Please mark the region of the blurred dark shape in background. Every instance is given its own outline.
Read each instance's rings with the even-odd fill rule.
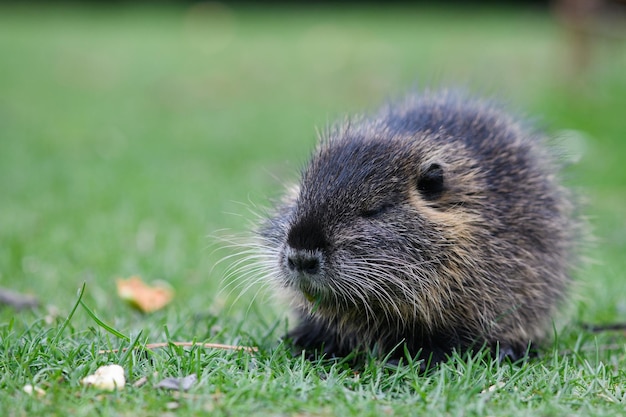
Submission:
[[[272,0],[260,2],[245,0],[224,0],[218,2],[230,5],[255,6],[260,7],[267,3],[289,6],[313,4],[326,4],[338,6],[342,4],[378,4],[382,5],[391,4],[404,4],[409,5],[430,4],[434,6],[476,4],[512,5],[521,4],[549,4],[550,0],[511,0],[507,1],[491,0],[476,0],[472,1],[454,0],[449,0],[444,2],[433,0],[392,0],[388,1],[372,0],[347,0],[339,2],[330,0]],[[119,4],[170,4],[174,5],[179,4],[190,4],[207,2],[202,0],[77,0],[69,1],[23,0],[1,0],[0,3],[16,3],[20,4],[29,3],[35,3],[48,4],[55,3],[67,5],[86,3]]]
[[[475,0],[471,1],[455,0],[440,1],[432,0],[392,0],[388,1],[372,0],[345,0],[340,2],[329,0],[272,0],[260,2],[240,0],[224,0],[218,2],[231,6],[245,6],[262,7],[267,4],[286,6],[297,6],[326,5],[332,6],[355,5],[404,5],[408,6],[423,5],[430,5],[434,7],[478,5],[490,5],[502,7],[511,7],[526,5],[541,5],[546,8],[550,5],[550,0],[510,0],[506,1],[498,0]],[[0,0],[0,3],[13,3],[17,4],[34,3],[39,3],[43,5],[48,5],[54,3],[65,5],[80,4],[88,4],[117,5],[124,4],[187,5],[206,2],[201,0],[77,0],[69,1],[21,0]]]
[[[568,65],[571,76],[575,79],[579,79],[587,73],[596,59],[596,51],[605,45],[610,48],[626,40],[626,0],[555,0],[553,7],[554,13],[567,32],[569,55],[569,61]]]

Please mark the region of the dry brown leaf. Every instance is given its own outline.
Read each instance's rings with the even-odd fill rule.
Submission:
[[[173,295],[173,290],[165,285],[156,285],[152,286],[145,283],[137,276],[133,276],[128,279],[117,279],[117,289],[119,297],[126,301],[132,306],[143,312],[148,313],[161,309],[171,302]]]

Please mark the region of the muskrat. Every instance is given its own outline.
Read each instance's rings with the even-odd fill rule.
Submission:
[[[572,195],[559,181],[560,163],[543,134],[490,101],[475,99],[457,92],[443,91],[408,95],[405,99],[388,104],[374,115],[355,117],[328,129],[303,172],[298,186],[291,189],[259,228],[260,245],[272,279],[279,291],[292,301],[300,323],[287,334],[297,347],[315,353],[341,358],[356,350],[394,359],[408,354],[437,363],[453,352],[470,352],[487,347],[497,357],[515,360],[525,357],[531,344],[543,339],[557,308],[568,292],[576,228]]]

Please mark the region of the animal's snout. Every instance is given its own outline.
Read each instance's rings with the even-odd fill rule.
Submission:
[[[297,250],[292,250],[286,257],[287,268],[292,272],[299,273],[305,273],[311,275],[315,275],[320,272],[322,263],[322,256],[319,251]]]
[[[328,243],[326,235],[323,230],[321,219],[316,215],[310,215],[301,218],[291,226],[287,236],[287,242],[289,246],[295,250],[303,253],[306,251],[313,252],[326,249],[328,247]]]

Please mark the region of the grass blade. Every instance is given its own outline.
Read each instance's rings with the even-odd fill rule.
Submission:
[[[54,338],[51,345],[56,345],[60,337],[71,320],[79,304],[82,304],[82,298],[85,290],[86,284],[84,282],[78,294],[78,298],[72,309]]]
[[[80,298],[78,301],[86,311],[88,314],[98,325],[111,334],[126,341],[130,343],[131,341],[130,337],[127,336],[110,326],[105,323],[100,319],[97,316]]]

